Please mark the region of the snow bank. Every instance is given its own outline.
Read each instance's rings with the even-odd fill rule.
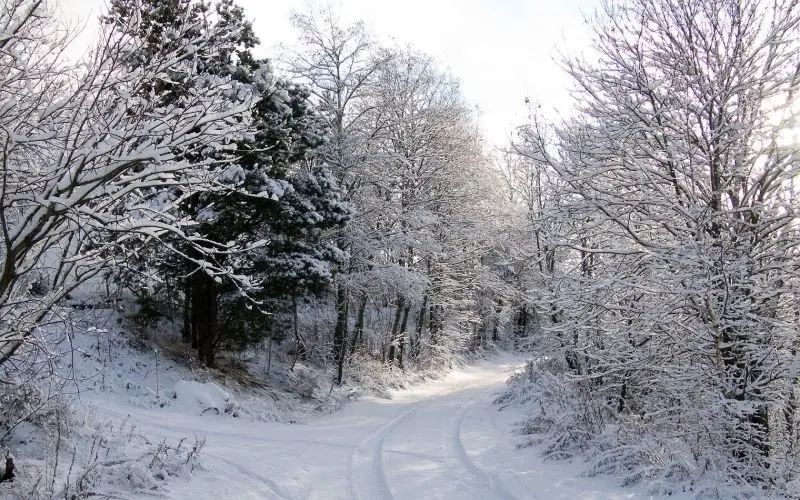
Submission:
[[[194,414],[209,414],[207,413],[219,414],[228,412],[233,407],[229,393],[213,382],[199,383],[201,382],[186,380],[179,380],[174,387],[174,393],[173,397],[176,401],[175,406],[180,408],[187,413]]]

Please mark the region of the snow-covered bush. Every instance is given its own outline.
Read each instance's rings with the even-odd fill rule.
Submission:
[[[528,417],[519,423],[518,430],[529,446],[537,446],[545,457],[556,459],[582,458],[586,460],[586,472],[591,475],[610,474],[619,477],[623,485],[644,485],[653,494],[671,494],[678,491],[690,492],[698,498],[760,498],[765,492],[760,488],[747,485],[744,478],[730,477],[731,470],[725,452],[721,453],[718,444],[732,432],[722,411],[726,405],[717,405],[712,411],[687,414],[680,407],[671,413],[665,409],[666,418],[644,412],[620,414],[615,410],[614,405],[584,379],[570,375],[567,363],[562,359],[543,357],[528,362],[524,370],[509,379],[507,388],[495,401],[501,407],[522,405],[527,411]]]
[[[156,443],[138,432],[135,426],[125,421],[118,425],[93,423],[89,414],[82,422],[75,421],[76,427],[73,432],[52,434],[41,458],[18,458],[15,479],[11,482],[0,484],[0,497],[32,500],[56,498],[80,498],[112,496],[121,494],[156,494],[170,477],[189,476],[197,465],[204,442],[204,438],[182,439],[172,443],[165,440]]]
[[[64,432],[67,421],[67,404],[60,395],[48,395],[37,387],[31,380],[23,381],[15,377],[0,384],[0,446],[4,445],[6,440],[13,437],[16,427],[23,423],[54,432]]]
[[[531,417],[522,424],[520,430],[523,434],[531,436],[531,441],[541,445],[545,455],[556,458],[570,458],[597,445],[597,440],[603,433],[610,418],[610,413],[604,403],[588,389],[585,381],[571,380],[565,376],[567,369],[564,362],[550,358],[541,358],[527,363],[524,370],[510,378],[508,390],[498,397],[497,402],[502,405],[523,405],[531,411]]]

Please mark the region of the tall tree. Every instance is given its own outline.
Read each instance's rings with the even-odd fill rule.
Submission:
[[[65,43],[43,1],[15,0],[5,3],[0,11],[0,74],[2,190],[0,194],[0,320],[0,364],[31,340],[31,335],[61,298],[116,260],[125,258],[123,251],[133,240],[159,240],[167,234],[176,235],[204,256],[222,250],[203,246],[186,232],[185,220],[175,218],[150,196],[154,185],[199,191],[213,189],[212,179],[198,165],[204,162],[196,154],[207,148],[223,148],[246,129],[252,94],[248,89],[239,89],[236,100],[228,98],[234,87],[228,79],[202,73],[187,57],[189,52],[219,53],[226,50],[226,37],[215,24],[198,33],[185,18],[173,24],[181,42],[167,47],[143,65],[132,65],[128,55],[144,47],[143,40],[130,34],[141,29],[141,19],[133,16],[124,23],[107,26],[84,64],[74,68],[63,65],[61,54]],[[171,80],[178,73],[194,90],[170,102],[154,99],[150,90],[155,82]]]
[[[553,143],[535,126],[524,129],[521,150],[534,164],[545,166],[565,184],[563,231],[551,235],[557,243],[558,285],[551,296],[555,309],[548,330],[565,342],[561,351],[570,370],[583,381],[599,415],[621,426],[612,454],[633,465],[641,448],[624,448],[644,435],[666,445],[671,436],[680,436],[696,471],[712,469],[734,480],[761,484],[781,480],[796,452],[795,411],[798,265],[797,200],[790,194],[797,171],[796,148],[780,139],[800,86],[800,7],[796,2],[649,0],[608,3],[594,36],[599,62],[567,61],[566,66],[581,96],[578,114],[558,129]]]
[[[160,281],[168,287],[174,282],[183,282],[184,335],[198,348],[200,359],[210,367],[214,364],[215,352],[220,345],[242,345],[260,339],[269,332],[264,315],[269,309],[267,302],[290,292],[296,294],[321,286],[331,278],[328,263],[339,258],[338,249],[320,240],[321,229],[343,224],[350,212],[341,201],[336,183],[325,169],[313,163],[309,154],[325,142],[326,126],[308,102],[309,94],[304,88],[275,77],[267,61],[254,60],[250,50],[257,42],[241,8],[226,0],[214,6],[215,18],[225,27],[230,50],[213,54],[191,53],[191,57],[207,74],[224,76],[258,95],[250,114],[251,134],[224,150],[207,150],[200,152],[209,162],[218,184],[215,192],[202,192],[189,196],[184,203],[173,205],[175,211],[196,221],[191,230],[208,245],[226,248],[227,252],[217,256],[215,265],[229,269],[238,279],[230,280],[206,271],[208,265],[187,249],[185,259],[165,263],[160,268]],[[143,16],[145,28],[133,34],[145,41],[147,49],[129,55],[132,61],[144,61],[173,42],[171,24],[176,19],[189,19],[201,30],[208,29],[204,20],[212,6],[187,1],[149,0],[142,12],[136,9],[138,2],[117,0],[107,21],[117,23],[132,15]],[[155,82],[152,91],[162,99],[169,101],[192,89],[181,84],[181,75],[176,75],[169,83]]]
[[[286,57],[289,73],[308,85],[323,116],[327,119],[330,129],[330,140],[320,151],[320,158],[331,171],[344,190],[346,199],[352,202],[363,187],[365,169],[374,159],[373,153],[375,137],[381,127],[380,119],[377,123],[367,117],[373,105],[370,99],[374,91],[375,72],[389,59],[373,42],[362,22],[343,26],[332,9],[323,9],[305,14],[295,13],[293,22],[300,35],[300,49]],[[369,259],[351,236],[359,231],[361,217],[357,213],[350,230],[334,234],[337,244],[348,253],[350,258],[339,264],[335,270],[335,298],[336,320],[333,333],[332,352],[338,373],[337,378],[341,384],[349,334],[350,296],[349,284],[354,272],[363,271]]]

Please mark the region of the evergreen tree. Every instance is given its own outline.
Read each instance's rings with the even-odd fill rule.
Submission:
[[[338,248],[319,239],[321,230],[346,222],[350,211],[341,199],[337,186],[324,167],[312,159],[311,152],[323,143],[328,131],[309,104],[307,89],[275,77],[267,61],[255,59],[249,50],[258,43],[241,8],[226,0],[213,6],[181,0],[115,0],[106,22],[124,23],[127,16],[142,16],[136,36],[147,41],[143,49],[127,55],[132,65],[144,64],[156,51],[175,43],[175,36],[193,37],[191,29],[178,33],[172,26],[177,19],[188,19],[198,32],[211,24],[223,25],[227,44],[213,53],[193,53],[189,48],[184,55],[210,75],[223,75],[237,83],[234,87],[260,96],[251,110],[251,134],[247,139],[225,147],[201,151],[218,189],[195,194],[180,192],[154,192],[154,199],[183,200],[172,208],[177,219],[186,220],[197,243],[216,252],[199,252],[192,248],[178,248],[178,257],[154,258],[153,249],[142,249],[142,268],[148,260],[155,263],[151,273],[136,271],[147,280],[158,283],[151,292],[167,297],[184,296],[177,308],[183,310],[184,338],[198,348],[200,360],[212,367],[219,346],[241,346],[263,338],[269,331],[264,315],[278,300],[322,289],[330,278],[328,263],[340,258]],[[167,81],[154,81],[147,97],[170,103],[193,90],[182,84],[180,74]],[[208,272],[211,267],[227,269],[226,276]],[[213,267],[208,261],[208,253],[213,253]],[[238,98],[235,91],[230,96],[233,101]]]
[[[266,89],[253,113],[256,130],[252,139],[239,145],[238,158],[220,177],[227,188],[214,195],[205,195],[192,210],[201,215],[198,232],[203,238],[220,243],[238,241],[240,247],[250,247],[254,241],[267,243],[232,255],[227,262],[236,275],[245,276],[252,287],[244,293],[232,282],[225,282],[220,286],[206,281],[198,286],[191,276],[188,284],[202,287],[202,292],[190,290],[191,297],[199,296],[201,300],[217,291],[220,326],[213,339],[214,346],[224,343],[229,347],[241,347],[279,333],[267,315],[296,297],[325,290],[332,277],[330,264],[341,260],[341,252],[333,243],[323,239],[323,231],[345,223],[350,218],[350,210],[329,171],[313,157],[314,150],[323,143],[326,131],[324,124],[309,105],[307,89],[279,79],[271,89]],[[200,345],[195,321],[205,304],[191,302],[185,332]],[[251,82],[258,69],[250,74],[242,68],[235,77]]]

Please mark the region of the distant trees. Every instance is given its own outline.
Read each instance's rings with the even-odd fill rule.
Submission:
[[[372,174],[373,183],[367,196],[374,196],[382,206],[380,219],[375,222],[381,239],[378,247],[387,265],[396,267],[413,277],[416,286],[398,285],[393,297],[396,313],[386,354],[387,360],[402,366],[407,348],[411,348],[411,358],[421,354],[428,357],[468,350],[473,332],[472,324],[477,320],[474,309],[475,273],[488,246],[481,232],[482,225],[491,215],[484,201],[488,196],[486,162],[472,113],[463,100],[457,82],[437,68],[430,58],[412,51],[398,51],[378,74],[376,106],[385,125],[377,148],[382,160]],[[409,315],[417,313],[412,328],[409,324]]]
[[[795,195],[799,145],[785,141],[786,127],[797,127],[797,93],[800,88],[800,8],[795,2],[648,0],[609,3],[595,33],[596,64],[573,59],[564,63],[580,94],[577,115],[551,130],[538,120],[521,129],[517,149],[536,180],[534,193],[543,200],[531,205],[538,269],[544,288],[536,304],[552,343],[580,391],[583,408],[598,410],[585,436],[598,436],[612,422],[620,430],[597,463],[599,469],[626,468],[633,476],[722,474],[728,479],[764,485],[790,480],[797,447],[796,417],[798,312],[798,204]],[[576,445],[564,435],[563,446]],[[663,464],[646,470],[645,462]]]
[[[350,257],[336,269],[335,320],[332,336],[333,355],[341,382],[348,353],[362,352],[401,367],[409,361],[429,362],[477,347],[474,342],[481,258],[491,249],[488,221],[492,219],[487,200],[494,182],[472,112],[465,103],[456,81],[438,68],[434,60],[410,49],[380,48],[361,24],[343,26],[330,10],[294,16],[303,43],[296,53],[288,54],[286,64],[292,74],[306,82],[331,128],[332,138],[319,154],[340,182],[357,211],[351,223],[333,236]],[[385,319],[380,323],[368,319],[370,310]]]

